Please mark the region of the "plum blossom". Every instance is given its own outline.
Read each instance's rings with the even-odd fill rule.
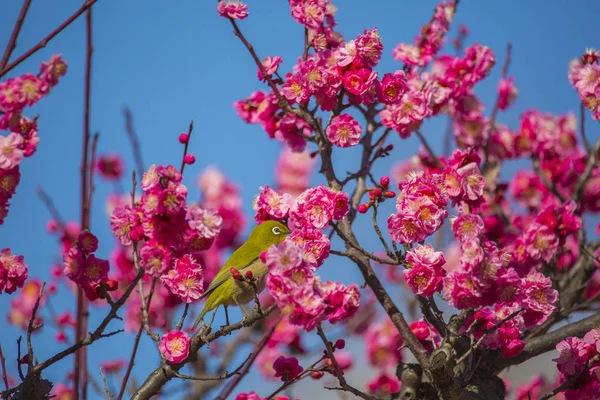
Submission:
[[[363,130],[361,125],[349,114],[342,114],[333,118],[330,125],[326,128],[326,134],[332,144],[343,148],[358,145]]]
[[[178,364],[185,360],[189,354],[190,346],[190,339],[187,333],[177,330],[173,330],[162,335],[159,345],[159,349],[166,359],[173,364]]]
[[[187,255],[176,261],[174,267],[165,274],[161,276],[162,283],[176,296],[186,303],[190,303],[199,299],[204,292],[204,283],[202,269],[200,265],[191,256]]]
[[[240,1],[234,0],[223,0],[218,3],[217,11],[220,15],[227,18],[236,19],[245,19],[248,15],[248,6]]]

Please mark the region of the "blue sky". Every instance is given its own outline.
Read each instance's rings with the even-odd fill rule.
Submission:
[[[259,126],[248,126],[237,117],[231,103],[265,87],[256,80],[256,68],[247,51],[235,37],[228,22],[217,15],[215,1],[100,1],[94,7],[94,43],[91,120],[92,132],[100,132],[99,153],[117,151],[124,155],[129,172],[133,162],[123,123],[122,108],[127,104],[132,110],[146,164],[178,164],[182,153],[177,137],[193,118],[196,128],[190,147],[198,162],[185,172],[191,198],[198,195],[194,178],[208,165],[215,165],[240,185],[246,208],[251,213],[251,201],[259,186],[273,183],[273,168],[281,145],[268,139]],[[516,0],[481,2],[464,0],[460,5],[455,21],[469,25],[471,35],[466,43],[481,42],[494,50],[499,61],[490,78],[478,85],[477,93],[491,111],[507,41],[514,43],[510,71],[520,92],[515,106],[497,119],[517,129],[519,113],[533,106],[550,113],[564,113],[578,108],[577,95],[566,80],[567,64],[587,47],[599,47],[597,28],[600,2],[582,0],[575,6],[563,1],[525,2]],[[67,74],[53,92],[27,113],[31,116],[39,114],[40,147],[34,157],[25,160],[21,167],[22,179],[5,224],[0,227],[0,248],[9,247],[26,258],[31,275],[47,280],[50,266],[58,254],[56,240],[44,231],[48,213],[36,196],[35,187],[42,186],[55,201],[65,219],[79,220],[79,173],[83,119],[85,28],[83,17],[60,34],[50,44],[10,73],[10,77],[33,70],[55,53],[61,53],[70,66]],[[397,42],[411,42],[422,24],[429,20],[435,1],[337,1],[339,29],[349,41],[366,28],[377,26],[384,41],[384,57],[377,69],[380,73],[394,71],[402,66],[391,58],[391,51]],[[304,29],[291,19],[286,1],[249,0],[250,16],[239,25],[261,57],[280,54],[285,59],[280,71],[289,70],[302,50]],[[13,56],[21,54],[62,22],[80,6],[81,0],[63,0],[59,2],[33,1]],[[97,182],[91,228],[100,238],[100,255],[108,256],[113,244],[103,207],[111,186]],[[133,337],[122,333],[115,338],[95,344],[90,350],[90,366],[96,366],[102,360],[129,356]],[[396,150],[391,158],[382,161],[375,169],[375,176],[385,174],[393,163],[408,158],[418,147],[414,137],[402,142],[395,137]],[[14,0],[4,2],[0,25],[0,48],[4,49],[22,2]],[[344,268],[344,281],[361,283],[355,266],[332,257],[319,272],[331,280]],[[158,362],[153,347],[145,340],[134,371],[140,380]],[[425,125],[424,132],[434,149],[440,149],[447,121],[438,119]],[[8,325],[0,333],[0,342],[9,361],[15,359],[15,340],[21,332]],[[73,297],[64,290],[53,303],[58,310],[74,309]],[[334,159],[342,165],[341,172],[351,168],[356,152],[337,152]],[[56,345],[35,340],[37,354],[43,359],[57,351]],[[72,364],[70,360],[46,372],[49,379],[60,380]],[[10,296],[0,295],[0,318],[8,313]],[[598,125],[588,120],[588,134],[593,141],[598,134]],[[93,327],[105,312],[94,309],[90,322]],[[373,238],[362,234],[366,247],[377,249]],[[358,227],[367,226],[366,221],[358,219]],[[245,379],[247,388],[253,379]]]

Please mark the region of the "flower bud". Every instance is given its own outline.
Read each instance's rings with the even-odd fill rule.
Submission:
[[[390,178],[388,176],[384,176],[380,178],[380,184],[383,188],[387,188],[388,187],[390,182]]]
[[[385,191],[383,194],[384,196],[388,198],[392,198],[396,196],[395,192],[391,191]]]
[[[183,160],[185,164],[190,164],[190,165],[195,163],[195,156],[192,154],[187,154],[184,156],[184,160]]]
[[[336,342],[334,347],[337,349],[341,349],[340,350],[345,348],[345,340],[343,339],[338,339]]]
[[[105,282],[106,290],[109,291],[115,291],[118,287],[118,283],[116,280],[112,280],[112,279]]]
[[[373,196],[377,197],[381,196],[382,192],[380,189],[375,189],[370,192],[371,194],[372,192]]]
[[[389,152],[393,150],[394,149],[394,145],[392,144],[388,144],[390,145],[386,146],[384,150],[387,152]]]
[[[311,373],[311,377],[316,380],[317,380],[321,379],[324,375],[324,372],[322,371],[312,371]]]
[[[185,133],[181,133],[179,136],[179,141],[181,144],[185,144],[188,143],[189,137],[189,135]]]
[[[19,361],[21,364],[25,364],[29,362],[29,354],[25,354]]]
[[[360,204],[357,209],[359,213],[363,214],[367,212],[369,208],[369,205],[367,204]]]
[[[246,271],[245,275],[246,279],[250,281],[253,280],[253,272],[249,270],[250,271]]]

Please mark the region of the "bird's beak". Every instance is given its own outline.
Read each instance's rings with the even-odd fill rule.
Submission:
[[[285,237],[286,236],[289,236],[291,233],[291,231],[287,231],[289,232],[284,232]]]

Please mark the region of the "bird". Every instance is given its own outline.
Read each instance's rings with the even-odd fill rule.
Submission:
[[[204,323],[203,319],[206,313],[223,305],[225,310],[226,324],[229,325],[229,321],[227,309],[228,306],[240,306],[245,318],[247,316],[242,306],[252,301],[265,287],[264,279],[267,273],[266,265],[260,259],[261,253],[269,249],[272,245],[276,245],[284,241],[291,231],[286,225],[279,221],[267,220],[255,227],[248,238],[230,257],[213,279],[201,299],[208,297],[203,310],[194,323],[193,330],[197,327],[200,322]],[[250,283],[240,278],[246,275],[250,270],[255,283]]]

